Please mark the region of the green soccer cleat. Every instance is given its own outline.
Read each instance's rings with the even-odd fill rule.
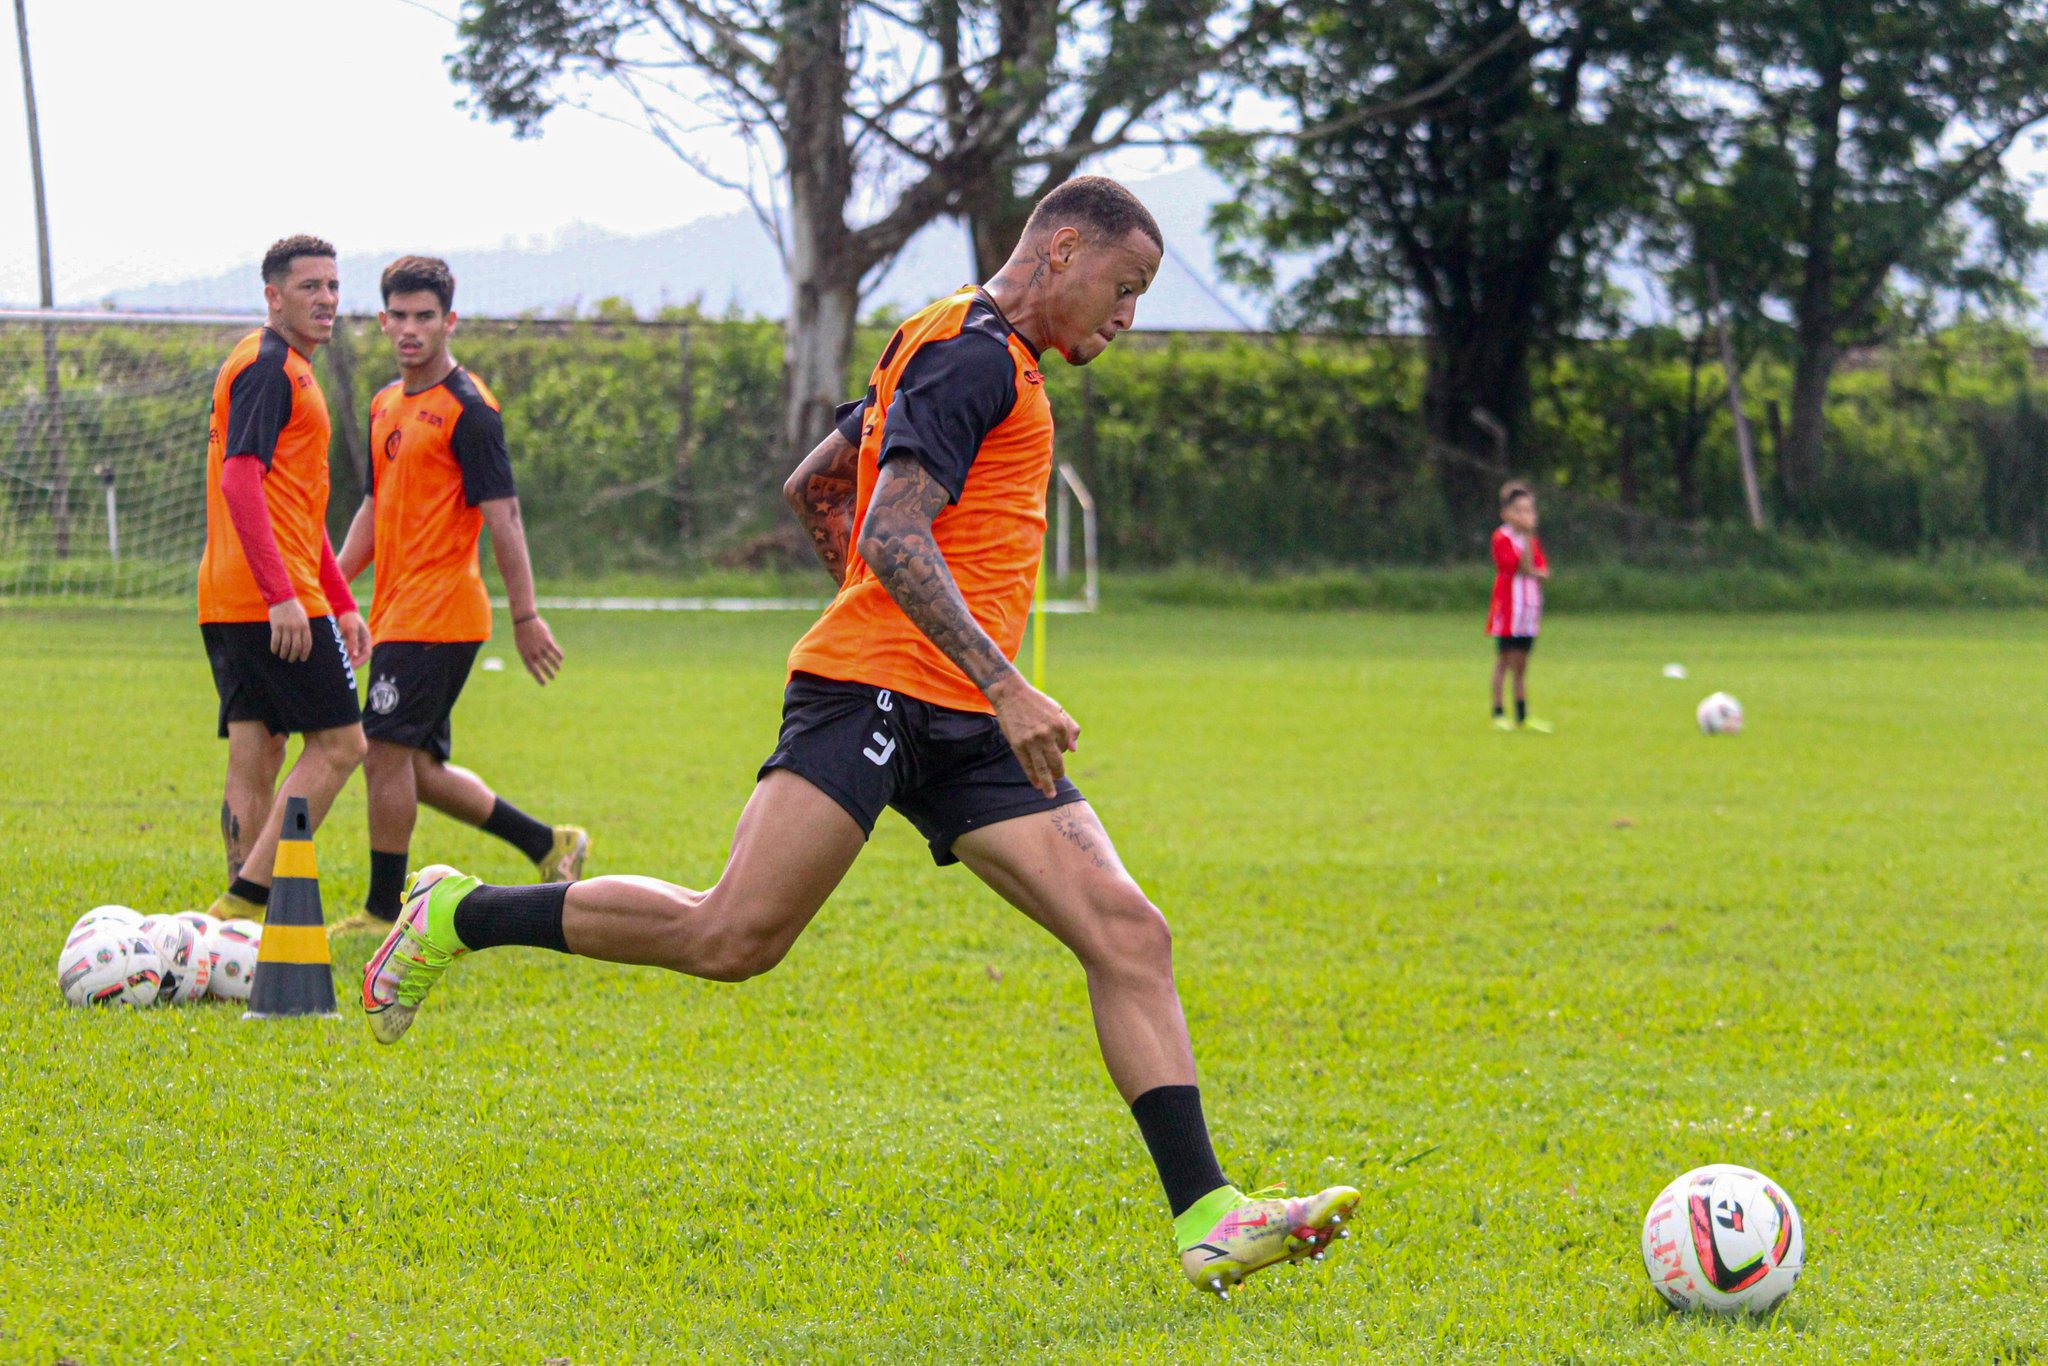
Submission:
[[[249,919],[261,924],[265,922],[267,907],[247,900],[230,892],[223,892],[206,911],[217,921],[225,921],[235,919]]]
[[[1509,718],[1504,715],[1498,715],[1493,718],[1492,723],[1493,728],[1502,732],[1512,732],[1515,728],[1515,723]]]
[[[1540,734],[1551,734],[1555,731],[1553,724],[1549,721],[1533,717],[1529,717],[1523,723],[1524,728],[1532,732]]]
[[[452,960],[468,952],[454,933],[453,916],[458,903],[481,882],[446,865],[432,865],[411,874],[400,915],[382,944],[363,967],[361,1000],[374,1037],[382,1044],[392,1044],[405,1034],[429,991]]]
[[[590,844],[590,835],[583,828],[571,825],[552,827],[554,842],[547,856],[536,862],[539,883],[574,882],[580,880]]]
[[[1333,1240],[1350,1236],[1343,1223],[1363,1198],[1357,1189],[1337,1185],[1312,1195],[1294,1198],[1279,1196],[1279,1188],[1247,1195],[1232,1187],[1222,1187],[1199,1200],[1174,1221],[1182,1271],[1194,1287],[1225,1297],[1248,1276],[1275,1263],[1320,1260]]]

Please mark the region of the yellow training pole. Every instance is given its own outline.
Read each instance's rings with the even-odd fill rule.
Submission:
[[[1043,691],[1045,680],[1046,632],[1045,622],[1046,578],[1042,559],[1035,585],[1032,619],[1032,651],[1033,687]]]

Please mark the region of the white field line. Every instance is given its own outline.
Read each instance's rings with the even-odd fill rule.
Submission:
[[[641,597],[607,596],[601,597],[541,596],[536,598],[536,607],[545,611],[730,612],[821,611],[830,600],[819,598],[689,597]],[[1084,614],[1090,610],[1084,600],[1077,599],[1050,600],[1041,605],[1048,614]],[[509,606],[503,597],[494,597],[491,604],[497,609]]]

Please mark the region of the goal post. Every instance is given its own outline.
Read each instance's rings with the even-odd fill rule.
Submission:
[[[189,598],[205,538],[205,451],[212,387],[222,361],[236,339],[262,324],[260,317],[226,314],[145,314],[84,310],[0,309],[0,598]]]

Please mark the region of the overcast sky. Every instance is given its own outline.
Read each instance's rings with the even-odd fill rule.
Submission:
[[[538,139],[523,141],[454,107],[461,93],[445,73],[458,0],[27,0],[59,301],[92,300],[116,289],[211,274],[257,260],[269,242],[290,232],[317,232],[347,253],[423,250],[444,254],[545,240],[580,223],[633,235],[745,208],[741,195],[697,176],[644,132],[577,109],[557,110]],[[10,12],[0,30],[0,302],[33,303],[37,295],[34,225],[18,55]],[[692,149],[737,178],[745,165],[727,134],[705,133]],[[1103,169],[1137,177],[1171,164],[1157,153],[1130,153]],[[2013,155],[2022,169],[2048,165],[2032,137]]]
[[[539,140],[523,141],[454,107],[460,93],[443,66],[453,40],[450,0],[246,0],[27,0],[58,299],[93,298],[111,288],[210,272],[259,255],[277,237],[296,231],[318,232],[346,251],[412,244],[447,252],[548,235],[580,221],[623,232],[647,232],[744,206],[741,198],[690,173],[649,136],[579,111],[558,111]],[[16,37],[10,13],[0,25],[0,300],[34,303],[37,291],[34,222]]]
[[[350,251],[424,250],[444,254],[546,239],[578,223],[641,234],[746,208],[744,198],[693,173],[645,132],[578,109],[552,113],[539,139],[522,140],[455,107],[463,92],[446,75],[459,0],[26,0],[59,301],[92,300],[118,288],[187,278],[257,261],[268,243],[290,232],[311,231]],[[17,45],[10,13],[0,29],[0,301],[33,304],[37,296],[34,221]],[[701,135],[691,149],[732,178],[743,178],[745,162],[727,134]],[[1157,153],[1132,153],[1105,169],[1137,176],[1174,164]]]

